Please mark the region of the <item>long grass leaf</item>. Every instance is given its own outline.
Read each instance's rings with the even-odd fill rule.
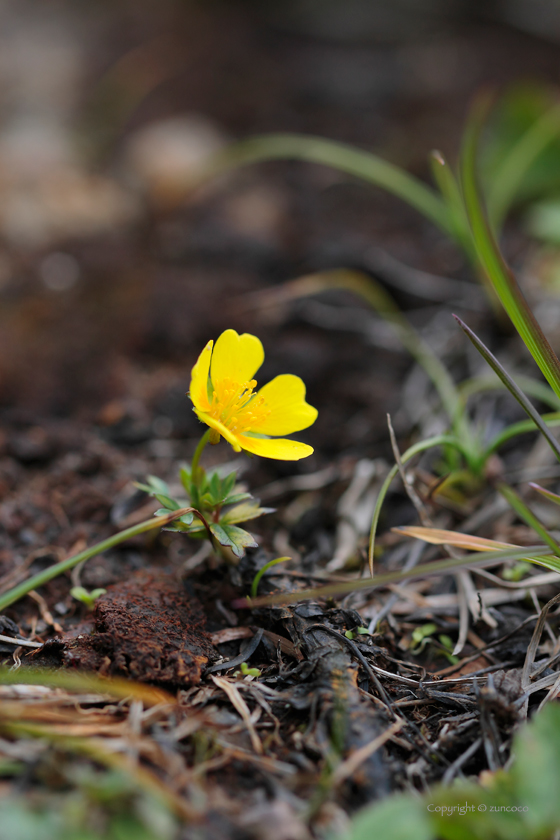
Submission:
[[[489,456],[507,442],[521,434],[523,434],[537,431],[533,420],[524,420],[510,425],[496,436],[485,449],[481,457],[482,461],[485,462]],[[546,422],[549,428],[553,428],[560,427],[560,412],[554,412],[542,416],[542,420]]]
[[[450,223],[453,227],[455,240],[460,243],[467,256],[473,258],[473,248],[469,225],[459,185],[448,162],[440,151],[434,150],[431,154],[431,167],[434,180],[438,186],[448,208],[450,216]]]
[[[560,558],[556,557],[547,546],[537,545],[525,547],[475,553],[465,555],[460,558],[448,558],[419,565],[408,571],[383,573],[370,578],[332,584],[307,590],[259,597],[253,600],[244,598],[235,600],[231,606],[236,609],[253,608],[278,604],[288,604],[306,600],[342,596],[351,592],[374,589],[378,587],[413,579],[453,572],[463,567],[472,568],[495,565],[507,560],[526,560],[560,573]]]
[[[398,465],[394,465],[389,472],[380,490],[376,500],[373,514],[369,540],[368,558],[370,572],[373,577],[375,542],[380,513],[382,506],[390,486],[399,471]],[[407,463],[414,456],[437,446],[451,446],[464,454],[463,448],[460,442],[455,437],[448,435],[439,435],[419,442],[408,449],[402,454],[401,459],[403,464]]]
[[[560,446],[532,404],[505,369],[473,331],[457,316],[452,315],[475,347],[501,380],[506,387],[519,403],[545,438],[558,460],[560,460]]]
[[[492,181],[487,193],[488,216],[494,230],[499,231],[521,185],[529,169],[548,145],[559,136],[560,128],[560,110],[559,106],[554,106],[533,123],[518,140],[508,154],[503,159],[500,166],[493,174]]]
[[[524,520],[527,525],[534,530],[541,539],[560,557],[560,546],[531,510],[514,490],[504,483],[498,483],[498,489],[519,517]]]
[[[560,505],[560,495],[548,490],[533,482],[528,482],[529,486],[545,498],[555,504]]]
[[[130,538],[150,530],[163,527],[185,514],[195,509],[189,507],[172,511],[165,515],[153,517],[116,534],[90,547],[79,553],[59,562],[29,578],[0,596],[0,611],[18,600],[32,590],[46,583],[61,574],[73,568],[77,565],[113,547]],[[201,516],[198,511],[194,511],[197,516]]]
[[[476,156],[478,137],[485,113],[484,106],[477,106],[466,128],[463,142],[461,174],[464,201],[471,228],[477,259],[484,275],[491,285],[535,361],[555,393],[560,397],[560,362],[543,333],[524,296],[513,274],[505,262],[493,235],[484,212],[476,175]]]
[[[550,408],[556,411],[560,411],[560,400],[548,385],[548,384],[532,377],[516,373],[515,380],[518,385],[525,394],[544,403]],[[466,402],[472,396],[483,392],[501,389],[507,387],[496,377],[490,373],[486,375],[476,376],[463,381],[457,386],[461,399]]]
[[[211,161],[205,171],[198,176],[197,181],[204,181],[213,176],[247,164],[276,159],[288,159],[306,161],[331,167],[366,181],[384,189],[402,199],[421,213],[453,239],[454,235],[453,226],[450,222],[449,213],[444,201],[432,190],[402,169],[369,152],[341,143],[319,137],[294,134],[274,134],[253,137],[234,144],[218,155]]]

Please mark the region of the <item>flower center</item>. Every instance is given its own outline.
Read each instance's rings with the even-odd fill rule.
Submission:
[[[223,424],[233,433],[241,433],[257,427],[271,413],[263,397],[259,397],[254,393],[257,383],[254,379],[240,383],[229,379],[225,379],[215,385],[212,395],[212,399],[209,414]]]

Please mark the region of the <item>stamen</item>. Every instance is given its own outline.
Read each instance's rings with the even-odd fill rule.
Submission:
[[[223,380],[215,385],[212,395],[212,401],[209,414],[218,420],[233,432],[238,433],[250,430],[261,423],[270,413],[263,397],[256,397],[255,390],[257,382],[253,379],[242,383],[229,380]]]

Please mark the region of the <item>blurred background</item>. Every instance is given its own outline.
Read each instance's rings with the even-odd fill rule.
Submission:
[[[300,374],[308,384],[310,401],[320,408],[319,422],[303,436],[319,450],[301,469],[311,470],[339,451],[375,453],[386,445],[385,412],[395,409],[409,361],[382,323],[372,330],[371,317],[353,297],[304,302],[271,311],[255,307],[251,294],[312,271],[339,266],[381,265],[387,257],[437,275],[470,278],[459,253],[432,225],[396,199],[339,173],[310,164],[279,162],[241,169],[192,194],[185,186],[207,159],[233,139],[275,131],[310,133],[357,144],[429,180],[427,154],[436,146],[454,160],[470,99],[483,86],[539,85],[554,95],[560,76],[560,4],[554,0],[376,0],[181,0],[90,2],[4,0],[0,5],[0,401],[4,423],[34,429],[58,418],[96,425],[111,442],[125,447],[156,440],[154,452],[173,454],[173,441],[195,438],[200,428],[186,398],[191,366],[204,343],[228,326],[260,335],[267,354],[260,382],[284,371]],[[508,243],[510,256],[524,264],[532,252],[523,226],[514,224]],[[401,307],[432,316],[434,304],[392,289]],[[25,457],[41,459],[40,433],[19,445]]]

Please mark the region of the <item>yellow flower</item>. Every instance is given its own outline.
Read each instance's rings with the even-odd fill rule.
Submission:
[[[309,427],[316,419],[318,412],[305,401],[305,385],[299,377],[289,374],[279,375],[255,394],[256,381],[253,377],[265,358],[261,340],[247,333],[241,335],[229,328],[214,342],[209,340],[192,370],[189,394],[198,417],[212,429],[210,442],[217,443],[222,435],[237,452],[244,450],[265,457],[283,460],[298,460],[312,454],[313,448],[304,443],[271,436],[287,435]]]

